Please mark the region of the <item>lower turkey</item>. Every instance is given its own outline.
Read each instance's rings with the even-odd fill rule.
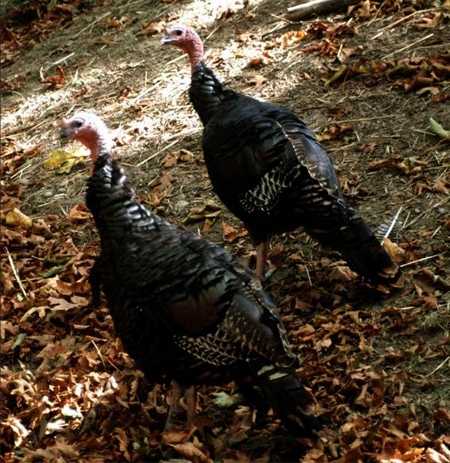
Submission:
[[[288,346],[285,330],[275,307],[252,273],[241,265],[221,247],[177,227],[159,217],[138,202],[119,163],[111,155],[112,140],[104,122],[96,114],[81,112],[62,122],[62,136],[67,139],[78,140],[90,150],[94,168],[87,187],[86,203],[92,213],[100,236],[101,250],[92,271],[93,298],[98,301],[101,289],[105,294],[116,332],[127,351],[151,382],[174,381],[181,385],[206,384],[220,384],[234,380],[241,387],[245,395],[257,403],[272,407],[289,430],[298,434],[309,434],[319,423],[312,411],[315,402],[296,374],[297,359]]]

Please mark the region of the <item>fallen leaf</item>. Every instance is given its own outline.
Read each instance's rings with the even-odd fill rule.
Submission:
[[[175,430],[171,431],[164,431],[162,434],[162,439],[165,444],[170,445],[182,443],[189,439],[191,434],[190,432],[186,431],[178,431]]]
[[[69,173],[74,166],[81,163],[85,163],[87,158],[86,151],[76,148],[72,148],[70,149],[57,149],[52,151],[47,159],[43,163],[44,167],[45,167],[49,170],[55,170],[58,174]]]
[[[444,139],[450,140],[450,130],[446,130],[443,126],[431,117],[430,116],[429,122],[430,120],[430,125],[432,132]]]
[[[353,126],[350,124],[332,124],[331,126],[327,127],[324,131],[317,135],[318,141],[322,141],[335,140],[340,138],[346,134],[353,132]]]
[[[404,260],[405,256],[405,252],[400,246],[393,242],[388,238],[384,238],[383,242],[383,246],[384,248],[395,263],[402,263]]]
[[[306,37],[307,33],[306,31],[302,30],[298,30],[296,31],[289,31],[282,35],[280,41],[281,41],[281,45],[283,48],[287,48],[301,41]]]
[[[229,224],[225,222],[222,222],[223,239],[227,242],[234,242],[236,239],[247,235],[248,233],[246,229],[241,229],[239,230],[235,228]]]
[[[28,229],[32,227],[33,222],[31,218],[26,215],[16,208],[13,209],[6,214],[5,220],[6,224],[12,226],[16,226]]]
[[[74,206],[70,209],[68,216],[71,221],[77,223],[86,221],[90,219],[91,215],[89,211],[85,205],[81,203]]]
[[[268,57],[263,55],[259,56],[251,58],[248,64],[248,67],[253,68],[259,68],[269,63]]]
[[[182,444],[171,445],[179,454],[188,459],[193,463],[212,463],[212,461],[203,451],[198,448],[191,442],[181,443]]]
[[[41,81],[42,83],[47,85],[47,88],[51,90],[61,88],[64,86],[65,82],[65,74],[63,69],[61,66],[57,66],[56,69],[57,74],[49,76],[45,78],[43,76],[41,72]]]
[[[213,401],[218,407],[223,408],[228,408],[240,403],[241,399],[241,397],[237,394],[230,395],[223,391],[220,392],[214,393],[213,392],[214,397]]]
[[[438,178],[435,182],[433,186],[433,190],[437,192],[442,193],[448,195],[450,192],[449,187],[448,189],[449,183],[447,180],[440,178]]]
[[[165,27],[165,22],[161,21],[150,21],[148,22],[142,26],[142,30],[138,33],[140,34],[151,35],[159,34],[163,32]]]
[[[178,160],[177,157],[178,156],[174,153],[170,153],[166,155],[162,161],[162,165],[166,168],[168,168],[172,167],[176,165]]]

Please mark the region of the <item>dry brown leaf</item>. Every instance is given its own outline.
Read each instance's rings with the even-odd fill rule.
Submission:
[[[346,282],[354,280],[357,276],[357,274],[351,270],[348,266],[344,265],[334,265],[331,270],[330,273],[329,277],[331,281],[335,281]]]
[[[162,439],[164,443],[168,445],[175,444],[179,444],[184,442],[190,438],[191,434],[190,432],[186,431],[164,431],[162,434]]]
[[[299,30],[295,31],[289,31],[282,35],[280,39],[282,48],[287,48],[302,41],[306,36],[307,32],[303,30]]]
[[[356,49],[357,48],[343,47],[341,48],[340,48],[337,54],[337,56],[338,60],[342,63],[347,63],[350,57],[355,53]]]
[[[49,76],[45,78],[41,75],[41,82],[46,85],[48,89],[52,90],[56,89],[61,88],[65,85],[65,74],[63,69],[60,65],[56,67],[57,74],[50,76]]]
[[[383,246],[386,251],[392,259],[394,262],[398,264],[403,262],[405,257],[405,252],[400,246],[393,242],[388,238],[383,239]]]
[[[450,192],[449,187],[448,189],[449,183],[447,180],[440,178],[438,178],[435,182],[433,186],[434,191],[448,195]]]
[[[248,64],[248,67],[257,69],[269,63],[270,62],[268,58],[268,56],[265,56],[264,54],[259,56],[251,58]]]
[[[197,447],[191,442],[182,443],[171,445],[179,454],[186,458],[190,461],[194,463],[212,463],[213,461],[201,450]]]
[[[152,35],[159,34],[163,32],[165,28],[165,22],[163,21],[150,21],[143,25],[142,28],[141,32],[138,34]]]
[[[346,124],[334,124],[330,126],[321,133],[317,135],[317,140],[322,141],[333,140],[341,138],[344,135],[353,132],[353,126],[348,123]]]
[[[172,167],[176,165],[178,160],[177,157],[176,153],[170,153],[166,155],[162,161],[162,165],[166,168],[168,168]]]
[[[233,242],[238,238],[245,236],[248,234],[247,230],[242,228],[238,230],[229,224],[225,222],[222,222],[223,239],[227,242]]]
[[[69,212],[68,216],[71,221],[77,223],[84,222],[90,219],[91,215],[85,204],[80,203],[72,207]]]

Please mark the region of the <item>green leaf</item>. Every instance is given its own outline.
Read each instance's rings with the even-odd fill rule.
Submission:
[[[215,397],[213,401],[215,405],[216,405],[221,408],[228,408],[241,402],[241,395],[237,394],[230,395],[224,392],[220,392],[212,394],[215,396]]]
[[[430,121],[431,130],[437,135],[445,139],[450,140],[450,130],[446,130],[443,126],[431,117],[430,117],[429,121]]]
[[[25,339],[26,335],[25,333],[19,333],[16,338],[11,348],[11,349],[15,349],[15,348],[20,346],[24,339]]]

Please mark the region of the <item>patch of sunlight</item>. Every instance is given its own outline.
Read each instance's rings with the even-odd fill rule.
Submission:
[[[11,125],[16,125],[20,123],[26,123],[29,119],[36,118],[42,118],[44,113],[49,111],[61,105],[61,101],[68,97],[70,93],[70,89],[59,89],[61,90],[40,94],[36,94],[24,98],[18,105],[15,111],[12,111],[2,114],[2,125],[4,129]]]
[[[216,21],[230,13],[235,13],[245,8],[247,3],[243,0],[194,0],[185,8],[177,21],[179,23],[183,23],[191,26],[195,24],[204,27],[208,27],[213,26]],[[254,8],[264,0],[249,0],[247,8]]]
[[[42,87],[42,93],[34,93],[26,97],[22,95],[22,99],[15,105],[15,109],[7,111],[2,116],[2,124],[4,128],[21,124],[25,124],[34,118],[38,122],[55,109],[61,109],[61,107],[67,106],[73,101],[73,97],[83,86],[96,85],[100,82],[105,81],[105,75],[109,72],[102,68],[93,68],[81,75],[77,72],[70,81],[67,82],[63,88],[55,90],[47,90]],[[112,70],[109,74],[114,74]]]

